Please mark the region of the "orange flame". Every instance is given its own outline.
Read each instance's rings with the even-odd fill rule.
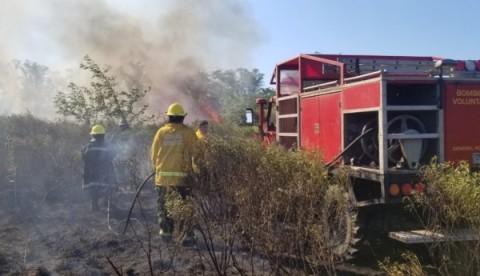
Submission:
[[[203,110],[210,118],[213,122],[217,124],[221,124],[222,122],[222,121],[220,117],[217,112],[216,112],[208,102],[204,101],[200,101],[200,105]]]

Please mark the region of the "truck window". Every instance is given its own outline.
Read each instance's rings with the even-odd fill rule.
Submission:
[[[280,73],[280,86],[279,90],[280,96],[283,95],[288,95],[292,94],[299,93],[299,71],[297,70],[281,70]]]

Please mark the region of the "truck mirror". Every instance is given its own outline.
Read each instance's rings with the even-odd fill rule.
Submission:
[[[252,125],[253,123],[253,109],[251,108],[247,108],[245,111],[245,123],[248,125]]]

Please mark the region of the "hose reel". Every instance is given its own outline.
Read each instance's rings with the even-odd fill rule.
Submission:
[[[402,134],[406,138],[398,139],[387,139],[387,153],[389,162],[396,164],[405,161],[408,168],[414,169],[419,165],[419,161],[425,154],[428,143],[426,139],[418,138],[412,138],[417,134],[426,133],[426,128],[422,121],[416,117],[411,115],[400,115],[395,117],[387,123],[387,138],[389,134]],[[374,161],[378,161],[379,156],[378,135],[378,119],[374,118],[366,123],[362,129],[362,134],[371,128],[375,129],[370,133],[365,135],[361,140],[361,146],[364,154]]]

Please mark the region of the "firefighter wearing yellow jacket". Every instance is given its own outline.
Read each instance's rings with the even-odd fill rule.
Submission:
[[[198,129],[196,132],[196,135],[199,140],[205,140],[208,134],[208,121],[204,120],[200,122]]]
[[[184,119],[187,114],[182,105],[175,103],[168,108],[166,114],[168,117],[168,123],[161,127],[156,133],[151,148],[151,160],[155,168],[155,187],[158,193],[157,202],[157,212],[160,229],[159,234],[168,238],[173,233],[174,227],[174,223],[166,207],[166,198],[173,193],[177,193],[184,201],[191,194],[191,187],[187,180],[188,173],[192,171],[192,152],[193,148],[197,142],[197,138],[194,130],[183,124]],[[188,225],[184,222],[179,222],[179,226]],[[188,229],[187,234],[187,238],[192,238]],[[183,231],[186,229],[177,229]]]

